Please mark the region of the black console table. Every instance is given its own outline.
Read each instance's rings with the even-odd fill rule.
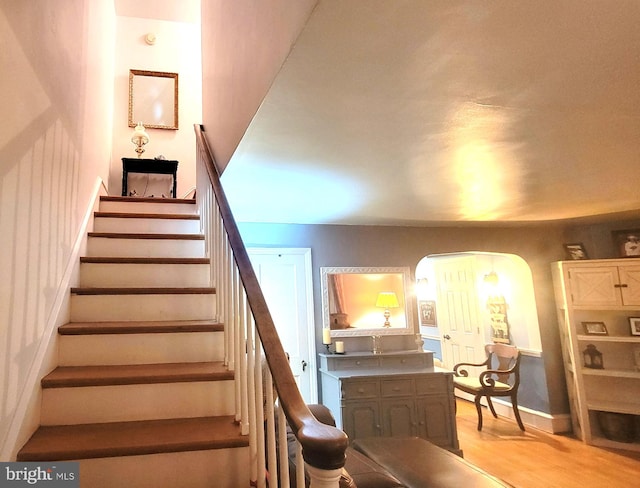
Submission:
[[[171,175],[173,178],[172,193],[171,197],[176,198],[177,182],[177,174],[178,160],[149,159],[127,158],[122,158],[123,167],[122,188],[122,196],[128,196],[128,173],[164,174]]]

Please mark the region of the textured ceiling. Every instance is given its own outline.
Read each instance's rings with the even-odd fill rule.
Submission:
[[[239,221],[269,222],[416,225],[473,222],[528,222],[618,214],[626,216],[640,215],[640,3],[636,0],[497,0],[493,1],[363,0],[320,0],[222,176]]]

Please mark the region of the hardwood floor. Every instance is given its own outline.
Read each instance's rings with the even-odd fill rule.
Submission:
[[[629,488],[640,484],[640,452],[616,451],[589,446],[569,435],[553,435],[529,427],[525,433],[520,431],[515,421],[503,418],[494,419],[486,407],[483,412],[484,426],[481,432],[477,432],[477,414],[473,403],[457,399],[457,425],[460,444],[466,460],[518,488],[602,488]]]

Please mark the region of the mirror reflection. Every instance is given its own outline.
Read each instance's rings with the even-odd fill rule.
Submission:
[[[129,127],[135,127],[139,121],[147,128],[170,129],[178,129],[178,73],[172,73],[136,70],[131,69],[129,76],[129,118],[128,123]]]
[[[325,327],[331,328],[331,337],[370,335],[411,334],[413,329],[409,304],[406,297],[408,278],[408,268],[321,268],[324,317]]]

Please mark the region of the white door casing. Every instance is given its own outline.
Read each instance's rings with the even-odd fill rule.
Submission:
[[[314,328],[311,253],[310,248],[248,248],[248,252],[284,349],[289,355],[291,368],[305,403],[317,403],[316,357]]]

